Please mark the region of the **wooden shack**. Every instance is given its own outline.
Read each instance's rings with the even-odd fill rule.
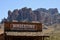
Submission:
[[[43,36],[39,34],[40,32],[42,32],[42,24],[41,23],[27,23],[27,22],[6,22],[4,23],[4,28],[5,29],[4,32],[5,32],[5,40],[44,40],[44,37],[48,37],[48,36]],[[38,33],[39,32],[39,33]]]

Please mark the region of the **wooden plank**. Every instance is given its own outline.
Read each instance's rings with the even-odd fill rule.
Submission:
[[[4,40],[4,34],[0,34],[0,40]]]
[[[4,23],[5,29],[6,32],[7,30],[10,31],[14,31],[27,32],[39,32],[37,31],[41,32],[42,30],[42,24],[40,23],[33,23],[21,22],[6,22]],[[16,27],[16,31],[15,28],[15,27]],[[17,26],[13,26],[15,25]],[[27,26],[28,26],[28,27],[27,28]],[[19,28],[20,28],[20,29],[19,30]]]

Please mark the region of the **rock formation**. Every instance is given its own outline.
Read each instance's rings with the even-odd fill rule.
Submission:
[[[60,23],[60,15],[57,8],[51,8],[47,10],[48,9],[43,8],[39,8],[35,10],[33,10],[30,8],[25,7],[21,9],[16,9],[11,12],[9,9],[8,14],[8,15],[7,19],[4,19],[3,22],[6,21],[13,22],[11,21],[15,20],[19,22],[28,22],[37,21],[46,25],[51,25],[55,23]]]

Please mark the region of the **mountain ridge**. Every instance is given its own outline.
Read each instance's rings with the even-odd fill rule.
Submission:
[[[14,22],[12,21],[15,20],[19,22],[28,22],[37,21],[46,25],[51,25],[55,23],[60,23],[60,15],[57,8],[51,8],[47,9],[43,8],[39,8],[35,10],[32,10],[31,8],[23,7],[25,8],[17,9],[12,10],[14,11],[9,10],[8,13],[8,17],[3,19],[2,22],[6,21],[10,22]]]

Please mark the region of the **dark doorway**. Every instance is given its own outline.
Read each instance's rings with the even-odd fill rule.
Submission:
[[[6,36],[6,39],[4,40],[42,40],[42,37],[40,36]]]

